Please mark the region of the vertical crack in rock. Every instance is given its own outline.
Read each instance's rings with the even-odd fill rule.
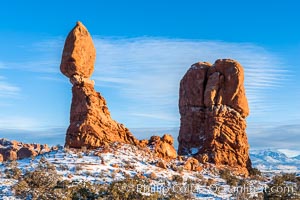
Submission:
[[[191,66],[182,79],[180,83],[179,106],[181,117],[181,124],[178,139],[179,143],[178,154],[182,155],[193,154],[199,161],[215,163],[218,166],[226,165],[232,167],[236,172],[247,176],[251,167],[251,162],[249,156],[249,146],[246,133],[246,118],[249,113],[249,109],[244,87],[244,74],[243,67],[236,61],[229,59],[219,59],[212,65],[206,62],[200,62]]]
[[[94,80],[89,80],[94,70],[96,51],[91,37],[88,31],[81,22],[77,22],[76,26],[69,33],[65,42],[60,69],[63,74],[69,78],[72,85],[72,95],[73,93],[70,116],[70,124],[67,131],[65,145],[74,148],[80,148],[84,146],[88,148],[96,148],[111,142],[119,142],[137,145],[139,142],[124,125],[118,123],[112,119],[105,100],[100,93],[95,91],[94,86]]]

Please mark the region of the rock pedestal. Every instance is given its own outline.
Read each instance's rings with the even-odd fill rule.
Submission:
[[[135,145],[139,142],[124,125],[118,123],[112,119],[105,100],[100,93],[95,91],[94,86],[94,81],[89,79],[94,71],[94,66],[96,55],[96,51],[91,37],[88,31],[82,23],[78,22],[69,34],[65,42],[60,69],[63,74],[69,78],[73,86],[72,91],[73,96],[72,100],[70,116],[70,124],[67,131],[65,145],[74,148],[80,148],[84,146],[87,148],[96,148],[111,142],[121,142]]]
[[[224,165],[232,167],[236,172],[247,175],[251,167],[251,163],[248,152],[249,148],[246,132],[246,123],[245,119],[249,113],[248,105],[244,87],[244,74],[243,67],[236,61],[229,59],[219,59],[212,65],[206,62],[197,63],[191,66],[182,79],[180,83],[179,108],[181,116],[181,124],[178,138],[179,144],[178,155],[192,154],[200,161],[204,160],[209,162],[214,163],[218,166]]]

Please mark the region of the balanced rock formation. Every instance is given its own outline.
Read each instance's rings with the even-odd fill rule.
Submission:
[[[71,32],[70,32],[65,42],[60,69],[63,74],[69,78],[73,86],[72,91],[73,96],[72,99],[70,119],[70,124],[67,131],[65,145],[74,148],[80,148],[84,146],[87,148],[95,148],[111,142],[119,142],[137,145],[139,142],[124,125],[118,123],[112,119],[105,100],[100,93],[95,91],[94,86],[94,81],[89,79],[93,72],[96,55],[96,51],[91,37],[88,31],[82,23],[78,22]]]
[[[249,148],[246,132],[246,123],[245,119],[249,113],[248,105],[244,87],[244,74],[243,67],[236,61],[229,59],[219,59],[212,65],[206,62],[200,62],[192,65],[181,80],[180,85],[179,108],[181,116],[181,121],[180,130],[178,138],[179,143],[178,154],[182,155],[191,154],[200,161],[206,161],[214,163],[218,166],[224,165],[229,166],[238,173],[246,175],[251,168],[251,163],[248,152]]]

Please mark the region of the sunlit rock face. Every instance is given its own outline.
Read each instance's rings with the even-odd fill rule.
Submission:
[[[10,161],[20,159],[28,158],[37,156],[51,151],[47,144],[28,144],[21,142],[20,142],[13,140],[11,141],[4,138],[0,138],[0,162],[6,161]]]
[[[76,25],[71,31],[67,37],[64,46],[60,68],[61,72],[70,79],[71,84],[73,85],[72,90],[73,95],[72,100],[70,116],[70,124],[67,131],[65,145],[69,147],[80,148],[84,146],[87,148],[96,148],[111,142],[121,142],[135,145],[139,142],[124,125],[117,122],[112,119],[105,100],[102,95],[94,90],[94,81],[90,80],[90,78],[94,70],[94,66],[96,55],[96,51],[91,37],[85,26],[78,21]]]
[[[172,136],[168,134],[166,134],[161,137],[159,136],[152,136],[148,142],[148,146],[152,149],[155,155],[156,156],[162,158],[166,160],[171,160],[176,158],[177,156],[176,149],[175,151],[174,144],[174,140]]]
[[[251,162],[249,156],[249,146],[246,133],[246,122],[245,118],[249,115],[249,109],[244,87],[244,71],[242,66],[236,61],[229,59],[219,59],[213,65],[206,62],[201,62],[193,64],[183,77],[180,83],[179,106],[181,121],[180,129],[178,138],[179,144],[178,155],[192,154],[202,162],[209,162],[214,163],[218,166],[226,165],[231,167],[238,173],[247,175],[251,167]]]

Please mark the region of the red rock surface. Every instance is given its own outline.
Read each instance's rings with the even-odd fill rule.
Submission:
[[[246,126],[245,118],[249,113],[249,109],[244,87],[244,73],[243,68],[238,62],[228,59],[219,59],[212,65],[208,63],[197,63],[191,66],[180,82],[180,89],[179,108],[181,116],[181,124],[178,138],[179,144],[178,154],[182,155],[194,153],[195,157],[200,161],[214,163],[218,166],[226,165],[232,167],[237,172],[243,174],[248,175],[248,170],[251,169],[251,163],[248,152],[249,146],[245,130]]]
[[[6,139],[2,138],[1,140],[0,138],[0,162],[10,160],[15,160],[20,159],[27,158],[49,152],[51,151],[48,145],[32,144],[25,144],[21,142],[15,141],[10,141]]]
[[[17,155],[17,156],[19,159],[26,158],[33,156],[39,155],[38,154],[33,148],[27,147],[22,147],[22,148],[18,150]]]
[[[185,162],[183,167],[185,170],[192,171],[201,171],[203,169],[200,165],[199,161],[196,159],[192,157],[189,157],[186,162]]]
[[[73,86],[72,91],[73,95],[70,116],[70,125],[67,131],[65,145],[69,147],[78,148],[84,146],[88,148],[96,148],[111,142],[119,142],[137,145],[139,142],[123,124],[118,123],[111,118],[105,99],[100,93],[95,91],[93,81],[89,79],[94,69],[95,57],[96,53],[91,36],[82,23],[78,22],[66,39],[62,56],[62,60],[60,68],[62,73],[68,77]]]
[[[70,78],[74,75],[78,75],[87,78],[91,76],[94,70],[94,65],[96,56],[96,52],[91,36],[86,28],[81,22],[77,22],[77,24],[69,34],[66,39],[60,68],[63,74]]]
[[[148,146],[150,146],[150,149],[153,149],[155,156],[168,160],[174,159],[177,157],[177,153],[173,145],[174,144],[174,140],[172,136],[168,134],[166,134],[161,137],[157,136],[152,136],[149,141]]]

